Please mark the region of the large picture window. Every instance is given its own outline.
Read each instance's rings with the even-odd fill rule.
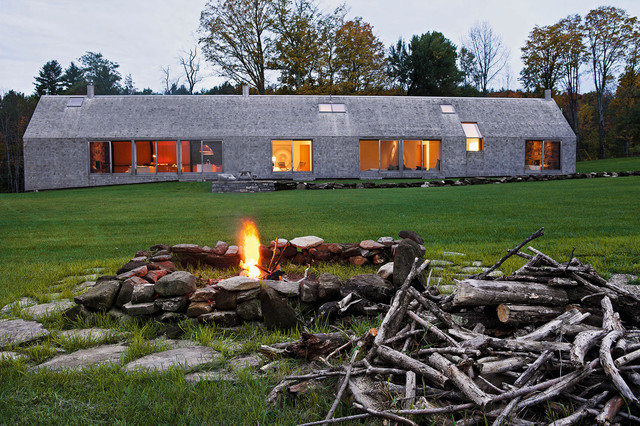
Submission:
[[[135,141],[136,151],[136,171],[138,174],[157,173],[177,173],[177,160],[176,141]]]
[[[483,151],[483,140],[482,135],[478,127],[477,123],[461,123],[464,132],[466,137],[467,152],[474,152]]]
[[[188,173],[195,172],[199,173],[204,172],[208,173],[223,172],[222,163],[222,141],[197,141],[182,141],[181,147],[182,151],[182,171]]]
[[[360,140],[360,171],[399,170],[399,141],[395,140]]]
[[[111,155],[113,166],[112,173],[130,173],[132,164],[131,155],[131,141],[111,141]]]
[[[525,148],[525,170],[560,170],[560,142],[556,141],[526,141]]]
[[[111,173],[111,161],[110,142],[89,142],[90,160],[90,173]]]
[[[271,159],[273,172],[309,172],[313,171],[312,160],[312,140],[272,140],[272,154]]]
[[[441,144],[439,140],[405,140],[403,143],[403,166],[404,170],[440,170]]]

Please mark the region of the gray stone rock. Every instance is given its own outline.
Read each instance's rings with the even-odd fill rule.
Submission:
[[[448,257],[465,257],[466,255],[466,254],[458,252],[454,252],[446,251],[444,253],[443,251],[443,256]]]
[[[262,280],[263,285],[274,290],[281,295],[288,297],[298,297],[300,293],[300,283],[282,281],[270,280]]]
[[[231,359],[227,362],[227,366],[233,369],[237,370],[252,369],[256,369],[262,366],[263,360],[258,354],[254,354],[252,355],[240,355],[235,357]]]
[[[93,287],[97,284],[97,281],[85,281],[81,283],[74,287],[73,292],[76,293],[84,292]]]
[[[430,262],[430,268],[435,267],[448,267],[454,265],[454,262],[445,260],[436,259],[432,259]]]
[[[415,242],[420,245],[424,243],[424,241],[415,231],[407,230],[403,230],[398,233],[398,236],[403,239],[409,239]]]
[[[117,307],[121,307],[125,304],[131,301],[133,290],[136,285],[140,285],[147,284],[146,280],[142,278],[138,277],[133,277],[126,280],[122,283],[114,304]]]
[[[489,269],[487,268],[479,267],[469,266],[471,267],[466,267],[462,268],[460,272],[464,274],[475,274],[483,272]]]
[[[255,299],[259,297],[259,288],[254,289],[235,293],[237,294],[236,299],[237,303],[240,303]]]
[[[215,302],[216,309],[223,310],[235,310],[237,305],[237,292],[232,292],[220,289],[218,292]]]
[[[40,369],[45,368],[55,370],[69,369],[72,370],[80,370],[103,364],[117,364],[121,362],[121,359],[127,348],[128,347],[120,344],[114,344],[110,345],[103,345],[92,348],[77,351],[67,354],[59,355],[37,366]]]
[[[192,293],[196,290],[195,278],[191,273],[184,271],[177,271],[160,278],[155,284],[155,292],[161,296],[167,297],[180,296]]]
[[[63,312],[72,307],[76,305],[73,301],[65,300],[63,301],[56,301],[48,303],[42,304],[37,305],[25,308],[22,312],[27,315],[36,320],[39,320],[47,316]]]
[[[158,315],[157,320],[161,321],[162,322],[178,322],[188,318],[185,313],[175,312],[163,312],[162,314]],[[177,327],[180,336],[181,335],[183,334],[183,331]]]
[[[421,259],[422,256],[420,252],[419,244],[410,239],[403,239],[398,245],[394,259],[393,285],[398,288],[403,284],[410,272],[416,258]],[[419,288],[424,287],[426,280],[424,274],[420,274],[412,281],[412,285],[417,286]]]
[[[318,301],[318,284],[307,280],[305,280],[301,283],[300,290],[300,301],[307,303],[312,303]]]
[[[239,382],[239,379],[235,373],[224,370],[215,370],[217,371],[212,371],[196,372],[185,375],[185,381],[190,384],[195,384],[203,381],[222,382],[235,383]]]
[[[76,329],[61,331],[55,334],[60,338],[67,340],[73,340],[78,339],[84,341],[94,342],[99,342],[114,336],[117,334],[112,330],[108,329],[94,328],[89,328],[87,329]]]
[[[260,298],[265,327],[271,330],[275,329],[288,330],[298,327],[299,322],[293,309],[275,290],[269,287],[261,287]]]
[[[226,252],[229,246],[229,244],[223,241],[218,241],[213,249],[213,252],[218,255],[224,255]]]
[[[223,280],[217,283],[218,287],[227,291],[242,291],[254,289],[259,288],[260,285],[260,281],[252,278],[240,276],[236,276]]]
[[[395,292],[394,286],[389,282],[374,274],[362,274],[351,277],[341,289],[341,296],[345,297],[350,293],[354,293],[363,298],[373,302],[388,303]]]
[[[218,291],[211,287],[204,287],[206,288],[197,289],[190,297],[190,302],[201,302],[214,301]]]
[[[0,311],[0,315],[9,315],[13,311],[19,311],[23,308],[30,306],[36,305],[37,301],[33,299],[27,297],[23,297],[23,298],[8,304],[3,307]]]
[[[171,247],[171,252],[178,253],[201,253],[202,251],[202,247],[198,245],[194,244],[178,244]]]
[[[393,271],[394,263],[392,262],[388,262],[380,267],[377,272],[377,275],[386,280],[387,280],[393,275]]]
[[[201,315],[197,318],[199,322],[204,323],[214,323],[218,325],[226,327],[230,327],[234,326],[238,324],[238,314],[234,311],[216,311]]]
[[[381,237],[376,241],[379,243],[384,245],[385,246],[389,247],[393,245],[394,243],[394,238],[392,237]]]
[[[327,273],[322,273],[318,278],[318,298],[323,301],[334,300],[338,300],[340,297],[340,289],[342,285],[341,280],[337,276]]]
[[[112,307],[107,313],[108,316],[116,320],[122,320],[128,316],[121,310],[122,309],[116,307]]]
[[[249,321],[258,320],[262,319],[262,312],[260,300],[256,299],[252,299],[238,304],[236,310],[238,316],[245,321]]]
[[[362,240],[359,245],[361,249],[368,250],[375,250],[382,249],[386,246],[382,244],[373,240]]]
[[[178,297],[161,298],[157,298],[154,302],[156,306],[160,310],[167,312],[185,312],[189,303],[189,298],[186,296],[176,296]]]
[[[25,355],[10,351],[0,351],[0,362],[7,361],[25,361],[29,358]]]
[[[79,319],[87,319],[92,317],[96,313],[90,310],[83,305],[73,304],[75,305],[64,311],[64,317],[68,319],[73,321]]]
[[[151,315],[155,313],[159,310],[153,301],[151,302],[134,304],[130,302],[122,306],[123,311],[128,315],[135,316],[140,316]]]
[[[33,321],[28,321],[21,319],[17,319],[13,320],[0,320],[0,349],[12,345],[19,345],[23,343],[31,342],[41,338],[49,336],[50,332],[43,327],[40,323]]]
[[[77,296],[74,299],[75,302],[93,310],[100,311],[105,311],[111,308],[121,287],[121,282],[117,280],[111,280],[107,281],[104,281],[97,284],[85,293]]]
[[[207,313],[210,313],[213,309],[215,305],[210,302],[191,302],[188,307],[186,313],[188,317],[194,318]]]
[[[298,237],[290,240],[290,244],[295,247],[302,249],[307,249],[312,248],[324,243],[324,239],[314,236],[305,236],[303,237]]]
[[[131,296],[131,303],[136,304],[153,302],[155,295],[155,284],[146,283],[144,284],[140,284],[134,285]]]

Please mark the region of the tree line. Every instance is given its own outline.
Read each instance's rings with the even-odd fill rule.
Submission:
[[[321,12],[315,0],[209,0],[201,14],[198,44],[178,57],[181,69],[176,79],[169,66],[162,68],[163,91],[159,94],[150,89],[136,89],[131,73],[122,78],[118,64],[95,52],[87,52],[63,69],[57,60],[47,61],[34,79],[35,93],[30,96],[11,91],[0,97],[0,190],[17,192],[23,189],[22,136],[39,97],[46,94],[85,94],[88,81],[94,83],[96,94],[152,95],[240,94],[242,84],[248,84],[256,94],[295,94],[540,97],[549,88],[578,137],[578,159],[640,154],[640,105],[637,100],[640,93],[640,24],[622,9],[606,6],[596,8],[584,16],[571,15],[554,24],[534,27],[521,50],[524,65],[519,78],[524,90],[495,89],[499,77],[508,70],[508,51],[499,35],[484,21],[471,27],[459,47],[439,32],[431,31],[385,46],[374,33],[372,26],[361,18],[347,19],[347,7],[342,5],[329,12]],[[200,57],[211,63],[218,75],[227,79],[223,84],[196,92],[195,87],[202,79]],[[593,78],[594,92],[580,94],[580,87],[585,78]]]

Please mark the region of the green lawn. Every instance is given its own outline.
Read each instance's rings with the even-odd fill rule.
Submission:
[[[490,264],[541,226],[545,227],[545,236],[531,244],[560,261],[567,261],[574,247],[577,258],[592,264],[603,274],[618,272],[640,274],[640,177],[611,178],[431,188],[341,190],[323,191],[287,191],[259,194],[211,194],[207,183],[168,183],[0,195],[0,307],[24,295],[37,296],[52,282],[90,267],[103,266],[111,273],[138,250],[159,243],[194,243],[211,246],[219,239],[234,242],[240,219],[248,215],[256,220],[264,242],[276,237],[287,238],[312,234],[331,242],[356,242],[363,239],[397,235],[401,229],[413,229],[424,237],[428,258],[439,258],[444,250],[466,252],[469,259]],[[27,423],[95,423],[138,424],[153,419],[154,423],[283,424],[322,419],[331,403],[331,393],[313,391],[296,402],[290,401],[272,409],[263,400],[278,379],[298,368],[293,363],[259,381],[246,376],[238,385],[211,383],[190,387],[178,373],[130,375],[116,369],[101,369],[84,373],[32,372],[23,364],[0,363],[0,424]],[[197,329],[198,339],[223,349],[227,339],[246,339],[225,335],[222,331]],[[251,337],[247,349],[255,349],[260,342],[287,337],[261,334]],[[30,350],[32,360],[51,356],[51,349],[43,345]],[[518,258],[505,263],[503,270],[512,271],[522,263]],[[74,326],[54,319],[51,326],[62,327]]]
[[[577,172],[581,173],[598,172],[609,172],[632,171],[640,170],[640,156],[638,157],[616,158],[601,160],[583,161],[577,162],[576,166]]]

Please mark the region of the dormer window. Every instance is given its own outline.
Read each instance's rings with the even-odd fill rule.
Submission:
[[[324,113],[345,113],[346,111],[345,104],[344,104],[323,103],[318,105],[319,111],[319,112]]]
[[[483,151],[483,139],[480,131],[476,123],[468,123],[461,123],[464,132],[466,136],[467,152],[476,152]]]

